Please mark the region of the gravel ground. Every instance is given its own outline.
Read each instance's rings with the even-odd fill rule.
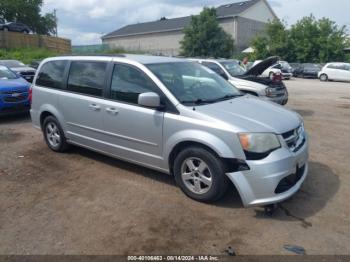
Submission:
[[[44,143],[40,131],[32,128],[29,116],[7,117],[0,118],[0,254],[210,254],[221,255],[229,245],[239,254],[292,254],[282,248],[286,244],[303,246],[308,254],[350,254],[350,152],[349,148],[350,118],[350,83],[324,83],[314,80],[294,79],[286,82],[290,93],[290,101],[287,106],[299,112],[304,118],[310,137],[310,168],[309,175],[301,189],[295,196],[280,205],[273,217],[265,216],[262,208],[243,208],[239,197],[233,187],[222,200],[214,204],[198,203],[186,197],[176,186],[172,177],[79,148],[74,148],[67,154],[58,154],[50,151]]]

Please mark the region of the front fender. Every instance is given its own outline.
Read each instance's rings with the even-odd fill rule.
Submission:
[[[240,157],[234,152],[233,148],[231,149],[223,140],[216,136],[210,133],[204,131],[192,129],[193,130],[185,130],[174,133],[173,135],[169,137],[165,144],[165,157],[166,163],[168,163],[170,155],[175,146],[182,142],[193,142],[202,144],[210,148],[215,152],[221,157],[226,158],[233,158]]]

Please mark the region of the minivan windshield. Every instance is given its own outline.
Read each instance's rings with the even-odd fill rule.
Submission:
[[[242,75],[246,72],[244,68],[240,66],[238,62],[236,61],[221,61],[220,64],[225,67],[225,68],[229,73],[230,75],[234,77],[237,76]]]
[[[13,72],[6,67],[4,66],[0,66],[0,79],[4,80],[9,79],[15,79],[19,77]]]
[[[236,97],[242,95],[241,92],[213,71],[199,64],[192,62],[169,62],[167,63],[159,63],[146,65],[159,79],[178,100],[181,103],[187,105],[199,105],[218,102]]]

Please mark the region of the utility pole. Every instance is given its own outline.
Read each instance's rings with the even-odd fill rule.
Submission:
[[[52,12],[54,12],[55,26],[55,35],[57,38],[58,34],[57,23],[58,23],[57,16],[57,9],[53,9],[55,10]]]

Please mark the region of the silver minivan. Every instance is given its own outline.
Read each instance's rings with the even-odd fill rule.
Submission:
[[[242,93],[211,70],[197,63],[175,58],[134,55],[120,55],[116,56],[70,56],[45,59],[38,68],[31,90],[32,103],[31,114],[33,125],[41,129],[48,147],[57,152],[63,152],[71,145],[81,146],[107,155],[173,175],[178,185],[187,196],[199,201],[213,201],[219,199],[225,192],[231,181],[238,191],[244,206],[265,205],[275,203],[289,198],[300,188],[307,175],[308,169],[308,138],[304,128],[302,118],[297,114],[271,102],[263,101],[253,96]]]

